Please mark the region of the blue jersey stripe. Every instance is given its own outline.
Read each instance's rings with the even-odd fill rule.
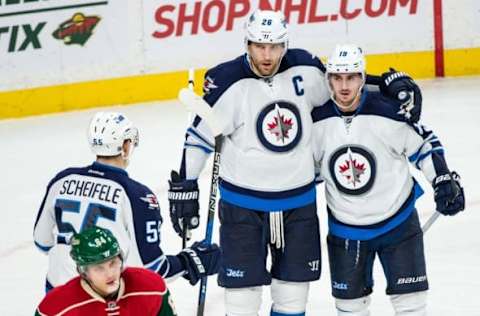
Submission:
[[[276,192],[262,191],[255,190],[249,189],[235,185],[223,179],[220,179],[220,186],[227,190],[235,192],[244,195],[250,196],[267,199],[279,199],[297,196],[307,192],[311,190],[315,185],[314,181],[303,186],[293,189]]]
[[[46,246],[42,245],[35,241],[34,242],[35,244],[37,248],[38,248],[42,251],[44,252],[48,252],[52,247],[53,246]]]
[[[272,310],[270,316],[304,316],[306,315],[305,312],[301,313],[290,313],[286,314],[288,313],[277,312]]]
[[[424,192],[422,188],[416,182],[413,189],[413,198],[400,209],[392,218],[381,225],[363,226],[358,226],[346,225],[334,219],[332,215],[329,214],[329,233],[336,236],[346,239],[357,240],[370,240],[391,230],[403,223],[412,213],[415,209],[415,202]]]
[[[154,272],[158,272],[160,266],[164,264],[163,263],[167,262],[166,259],[167,258],[163,255],[161,256],[152,262],[148,264],[144,265],[144,267]]]
[[[192,128],[190,128],[187,130],[187,134],[192,136],[193,137],[197,138],[198,140],[202,142],[207,146],[211,147],[213,150],[214,146],[214,145],[207,140],[206,138],[201,135],[196,131]]]
[[[408,157],[408,160],[412,163],[414,163],[418,158],[418,157],[421,153],[423,146],[421,146],[417,151],[417,152]]]
[[[444,152],[443,148],[439,147],[441,148],[436,148],[431,150],[426,153],[423,154],[418,157],[416,162],[415,165],[417,169],[420,169],[419,163],[429,156],[433,155],[432,154],[432,153],[437,152],[442,155],[444,154]]]
[[[248,209],[267,212],[287,210],[304,206],[316,202],[316,191],[315,186],[303,193],[297,195],[281,198],[263,198],[232,191],[220,185],[220,193],[222,199],[234,205]]]

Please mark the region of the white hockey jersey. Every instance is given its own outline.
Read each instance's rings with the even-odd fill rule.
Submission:
[[[47,280],[53,287],[60,285],[78,275],[75,265],[69,254],[70,249],[69,240],[73,234],[93,226],[99,226],[110,230],[118,240],[126,260],[125,265],[130,266],[138,266],[145,267],[154,271],[165,277],[170,277],[184,271],[180,262],[176,256],[165,256],[160,247],[160,228],[162,221],[159,205],[155,195],[145,186],[131,179],[124,170],[111,166],[95,162],[91,165],[83,168],[69,168],[59,173],[49,184],[37,216],[34,229],[34,242],[41,251],[48,253],[49,261]]]
[[[312,122],[311,113],[314,106],[322,104],[328,100],[329,94],[324,78],[324,68],[319,59],[304,50],[290,49],[283,58],[278,73],[267,79],[260,78],[251,71],[246,54],[228,62],[220,65],[208,71],[204,85],[204,99],[212,106],[214,111],[226,124],[220,171],[220,192],[222,199],[238,206],[261,211],[274,211],[291,209],[315,202],[314,168],[311,141]],[[180,172],[181,176],[188,179],[196,179],[204,165],[207,155],[214,150],[214,140],[207,124],[197,116],[187,133],[184,154]]]
[[[330,100],[324,106],[313,111],[312,116],[314,122],[313,135],[313,148],[316,161],[320,168],[320,172],[325,181],[326,197],[329,214],[329,223],[330,233],[344,238],[361,240],[373,238],[395,227],[405,220],[414,209],[414,202],[423,192],[409,172],[409,162],[422,171],[431,183],[438,174],[445,174],[448,170],[443,154],[443,148],[437,137],[423,126],[406,124],[402,116],[398,115],[391,104],[393,100],[388,100],[376,92],[364,91],[358,109],[353,113],[340,113],[334,102]]]

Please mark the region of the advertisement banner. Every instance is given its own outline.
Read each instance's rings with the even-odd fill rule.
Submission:
[[[130,19],[128,7],[124,1],[101,0],[56,0],[52,1],[18,0],[0,0],[0,70],[3,79],[0,90],[10,90],[31,87],[107,78],[113,74],[120,75],[135,72],[138,50],[130,48],[136,45],[140,34],[131,32],[127,23]]]
[[[480,1],[474,0],[444,1],[396,0],[116,0],[0,0],[0,118],[17,117],[107,105],[174,99],[179,88],[185,85],[188,68],[194,68],[196,80],[200,82],[206,69],[245,53],[244,25],[249,15],[256,9],[282,10],[289,24],[289,47],[303,48],[321,57],[326,57],[338,43],[352,43],[361,46],[367,56],[368,71],[379,74],[391,66],[409,73],[416,78],[430,78],[434,76],[476,74],[480,73]],[[434,24],[434,11],[438,16]]]
[[[257,8],[280,10],[284,12],[290,27],[290,46],[304,48],[322,56],[328,54],[337,43],[348,42],[357,43],[369,54],[433,50],[433,15],[430,1],[408,0],[231,0],[190,1],[184,0],[172,1],[148,1],[144,3],[144,24],[145,62],[149,71],[168,71],[193,67],[208,67],[241,54],[244,50],[243,35],[243,25],[249,14]]]

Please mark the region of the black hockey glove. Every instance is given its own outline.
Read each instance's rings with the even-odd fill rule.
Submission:
[[[460,177],[457,173],[453,171],[453,172],[438,176],[434,179],[433,183],[434,193],[434,197],[436,204],[436,210],[444,215],[454,215],[463,210],[465,206],[464,190],[460,183]]]
[[[382,94],[402,102],[398,114],[404,115],[404,116],[408,122],[415,123],[419,121],[421,115],[422,103],[422,95],[420,89],[410,76],[402,72],[398,72],[394,69],[390,67],[390,71],[382,74],[382,80],[379,87]]]
[[[183,276],[189,281],[191,285],[195,285],[202,277],[215,274],[218,272],[220,263],[220,249],[217,244],[207,244],[203,242],[196,242],[189,247],[183,250],[177,255],[184,266],[187,273]]]
[[[182,237],[185,233],[183,230],[185,225],[188,230],[194,229],[199,226],[199,201],[198,203],[199,192],[198,185],[196,180],[189,180],[181,179],[179,175],[176,171],[171,171],[171,179],[169,182],[169,187],[168,196],[170,207],[170,216],[173,226],[178,235]]]

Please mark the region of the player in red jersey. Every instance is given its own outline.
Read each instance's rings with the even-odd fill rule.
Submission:
[[[46,315],[78,316],[82,315],[129,316],[172,316],[177,315],[173,306],[170,294],[162,277],[155,273],[143,268],[123,268],[123,256],[117,240],[109,230],[97,227],[92,227],[72,237],[70,254],[77,265],[77,269],[80,275],[61,286],[55,288],[48,293],[37,308],[35,316]]]

